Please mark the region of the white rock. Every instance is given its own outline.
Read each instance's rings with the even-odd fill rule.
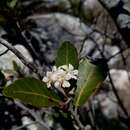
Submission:
[[[10,51],[9,51],[4,55],[0,56],[0,68],[4,70],[10,69],[11,71],[13,68],[12,62],[13,60],[16,61],[20,66],[24,66],[22,62],[17,58],[15,54],[14,54]],[[31,56],[30,55],[26,49],[22,46],[20,45],[16,45],[15,48],[19,50],[22,54],[23,55],[24,55],[27,60],[31,62],[32,60]],[[0,47],[0,53],[1,53],[5,50],[7,49],[3,46],[1,44]]]
[[[129,114],[130,116],[130,82],[128,77],[129,73],[126,72],[128,71],[122,70],[117,70],[113,69],[109,72],[111,73],[112,80],[113,78],[113,82],[115,86],[115,88],[116,88],[119,95],[123,103]]]

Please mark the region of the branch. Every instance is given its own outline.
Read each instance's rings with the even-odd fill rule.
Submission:
[[[16,105],[27,112],[33,117],[34,117],[35,121],[36,121],[43,126],[43,129],[48,130],[50,130],[49,126],[44,122],[43,121],[38,115],[37,117],[37,114],[33,111],[31,110],[21,103],[17,101],[14,101]]]
[[[130,121],[130,118],[128,113],[121,100],[114,85],[113,80],[112,80],[110,72],[108,72],[108,76],[111,84],[112,85],[112,89],[117,99],[118,103],[120,107],[123,111],[128,120]],[[104,54],[97,43],[93,38],[89,37],[95,44],[98,50],[99,51],[101,56],[106,59],[107,63],[108,62],[108,59],[105,58]],[[108,66],[108,70],[110,70],[109,66],[108,65],[106,62],[107,66]]]
[[[8,52],[9,50],[10,49],[6,49],[4,52],[0,53],[0,56],[2,56]]]
[[[79,24],[85,24],[86,27],[92,30],[91,31],[91,32],[86,34],[86,32],[83,33],[85,34],[74,33],[76,32],[71,32],[71,30],[70,29],[65,27],[64,25],[60,24],[59,19],[58,18],[54,16],[55,19],[57,24],[65,31],[71,35],[82,37],[85,37],[87,34],[88,36],[95,32],[99,33],[101,35],[106,37],[110,39],[113,39],[115,37],[109,33],[105,32],[102,32],[99,28],[94,26],[90,26],[89,24],[85,23],[81,20],[80,22],[82,22]],[[76,19],[79,17],[73,16],[71,17],[74,17]],[[62,13],[61,13],[59,14],[64,14]],[[32,18],[31,16],[30,18]]]
[[[38,123],[37,121],[34,121],[28,124],[23,125],[16,128],[10,129],[13,130],[19,130],[26,127],[30,126],[30,125]]]
[[[76,107],[74,112],[72,108],[71,109],[70,111],[73,117],[77,124],[80,128],[82,130],[86,129],[85,128],[81,122],[80,123],[79,117],[77,113],[77,109]]]
[[[130,22],[129,24],[130,18],[130,11],[128,11],[128,10],[124,8],[125,4],[126,4],[124,0],[119,0],[119,1],[115,6],[114,4],[111,8],[110,5],[111,5],[110,2],[115,1],[113,0],[109,0],[111,1],[109,2],[106,2],[106,0],[98,0],[103,7],[104,8],[105,8],[110,15],[113,20],[113,21],[115,24],[119,32],[122,36],[128,47],[130,47],[129,42],[130,44],[130,36],[129,38],[130,30],[129,26]],[[127,17],[129,18],[124,18],[120,16],[122,15]],[[129,0],[128,3],[130,3]],[[128,22],[125,21],[129,20],[128,21]]]
[[[129,117],[129,115],[122,102],[119,96],[115,87],[112,79],[111,76],[110,72],[108,72],[108,75],[110,82],[112,86],[113,91],[117,99],[119,105],[123,111],[126,117],[130,120]]]
[[[108,58],[107,60],[109,61],[114,58],[118,55],[119,55],[125,51],[129,49],[130,48],[126,48],[122,49],[113,55]]]
[[[19,59],[20,61],[21,59],[21,62],[35,73],[40,75],[40,74],[36,66],[33,64],[29,62],[28,61],[22,54],[21,52],[20,52],[13,46],[8,42],[2,38],[0,38],[0,44],[1,44],[8,48],[8,50],[12,51]]]

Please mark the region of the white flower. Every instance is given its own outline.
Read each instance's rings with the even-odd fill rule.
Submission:
[[[64,80],[62,86],[63,88],[67,88],[70,87],[70,83],[68,81]]]
[[[69,82],[70,79],[74,79],[77,80],[78,72],[78,70],[74,70],[74,67],[70,64],[68,65],[63,65],[57,68],[58,67],[54,66],[52,67],[52,71],[47,72],[46,76],[43,78],[43,80],[47,85],[48,89],[49,88],[53,86],[57,88],[59,87],[66,88],[70,87],[71,85]]]
[[[53,72],[57,71],[57,67],[55,66],[53,66],[52,69]]]
[[[60,85],[61,87],[61,83],[58,81],[57,80],[54,84],[54,85],[57,89]]]
[[[78,74],[78,70],[74,70],[74,67],[70,64],[68,65],[64,65],[59,67],[59,69],[64,69],[62,70],[66,71],[66,78],[64,79],[68,80],[73,79],[77,79]]]
[[[47,82],[47,87],[50,88],[51,87],[51,83],[56,81],[57,79],[57,77],[54,72],[47,72],[46,77],[43,78],[43,80],[46,84]]]
[[[70,64],[68,65],[63,65],[58,68],[61,69],[62,69],[68,72],[73,70],[75,68]]]

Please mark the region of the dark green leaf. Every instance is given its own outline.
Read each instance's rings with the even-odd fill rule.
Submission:
[[[56,60],[56,66],[66,65],[71,64],[76,68],[78,65],[78,56],[76,48],[69,42],[64,42],[60,48],[58,50]]]
[[[3,92],[4,95],[8,97],[19,99],[24,102],[32,105],[38,107],[44,107],[59,106],[62,102],[60,98],[52,91],[48,89],[47,88],[45,83],[39,80],[32,78],[24,78],[16,81],[12,84],[6,87],[5,88]]]
[[[79,65],[79,78],[77,82],[77,89],[75,94],[74,103],[75,106],[80,106],[84,104],[92,93],[98,88],[106,77],[107,72],[104,72],[103,66],[101,65],[96,65],[92,64],[89,60],[85,59],[84,60],[83,59]]]

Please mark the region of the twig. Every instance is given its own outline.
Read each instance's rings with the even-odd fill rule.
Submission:
[[[5,50],[5,51],[0,54],[0,56],[1,56],[5,54],[10,50],[8,49]]]
[[[14,101],[16,105],[26,111],[33,117],[34,117],[35,121],[36,121],[43,126],[45,130],[50,130],[49,126],[45,123],[43,121],[40,117],[39,119],[39,115],[38,117],[35,112],[31,110],[24,105],[17,101]]]
[[[13,46],[8,42],[2,38],[0,38],[0,44],[4,45],[6,47],[11,51],[20,59],[22,63],[30,69],[35,73],[39,74],[40,76],[40,74],[36,66],[33,64],[29,62],[28,61],[22,54],[21,52],[20,52]]]
[[[126,117],[129,119],[129,115],[122,102],[119,96],[115,87],[112,79],[111,76],[110,72],[108,72],[108,76],[111,84],[112,86],[113,91],[117,99],[118,103],[123,111]]]
[[[118,94],[113,82],[111,76],[110,72],[108,72],[108,76],[110,80],[110,82],[112,86],[113,91],[117,99],[118,103],[120,107],[123,111],[125,115],[128,119],[129,120],[130,120],[129,115],[122,102]],[[99,47],[98,45],[94,39],[90,37],[90,38],[97,46],[98,51],[99,51],[101,56],[106,59],[102,51]],[[108,64],[106,63],[108,67],[108,70],[110,70]]]
[[[91,34],[95,32],[100,34],[101,35],[106,37],[110,39],[113,39],[113,36],[110,34],[106,32],[106,33],[101,31],[101,30],[96,27],[88,25],[89,24],[85,23],[86,26],[91,29],[91,32],[87,34],[84,32],[84,34],[80,34],[76,33],[70,31],[69,28],[67,28],[60,24],[60,23],[56,17],[55,18],[55,19],[59,26],[65,31],[71,35],[73,35],[79,37],[85,37],[86,35],[90,36]],[[83,22],[80,24],[85,24]],[[76,18],[77,18],[77,17],[76,16]]]
[[[108,58],[107,60],[109,61],[118,55],[119,55],[128,49],[130,48],[125,48],[123,49],[122,49],[113,55]]]
[[[72,108],[71,109],[70,111],[74,119],[80,128],[82,130],[86,129],[85,128],[79,119],[79,117],[77,113],[77,109],[76,107],[74,112]]]
[[[94,39],[90,36],[89,38],[92,42],[93,40],[93,42],[96,46],[99,52],[102,57],[102,58],[106,59],[106,57],[105,57],[103,52],[100,48],[98,44],[95,39]]]
[[[88,115],[90,119],[91,123],[92,126],[95,127],[96,127],[96,123],[95,125],[96,121],[95,123],[95,117],[93,112],[95,111],[92,110],[94,105],[90,102],[92,101],[88,101],[88,107],[87,105],[88,109]]]
[[[39,123],[36,121],[34,121],[28,124],[23,125],[16,128],[10,129],[13,130],[19,130],[29,126],[33,124]]]
[[[108,29],[108,17],[105,17],[105,21],[106,19],[105,23],[105,27],[104,34],[108,34],[107,33]],[[103,49],[102,48],[104,54],[105,48],[105,44],[107,43],[107,39],[106,35],[104,35],[104,38]]]

